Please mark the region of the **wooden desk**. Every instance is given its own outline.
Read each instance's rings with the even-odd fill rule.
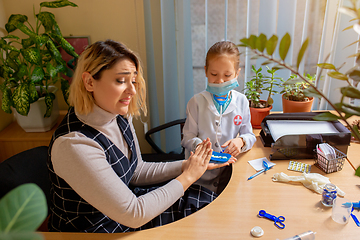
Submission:
[[[54,127],[50,131],[44,132],[26,132],[18,125],[16,121],[13,122],[7,127],[0,132],[0,162],[1,162],[14,155],[21,152],[35,147],[42,146],[48,146],[50,142],[53,133],[56,129],[65,115],[67,111],[60,111],[59,119]]]
[[[70,240],[93,239],[214,239],[256,239],[250,235],[250,230],[256,226],[260,226],[265,232],[261,239],[283,239],[311,230],[316,233],[316,239],[359,239],[360,230],[351,218],[346,226],[335,223],[331,218],[331,208],[324,207],[320,201],[322,196],[304,187],[301,183],[294,184],[273,182],[271,178],[273,174],[283,172],[291,176],[298,176],[302,173],[287,170],[289,160],[274,160],[275,166],[265,174],[262,174],[247,182],[248,177],[256,172],[247,161],[263,157],[268,157],[272,149],[263,147],[259,136],[253,149],[243,154],[233,166],[233,172],[230,182],[221,195],[213,202],[203,209],[179,221],[157,228],[130,233],[104,234],[80,233],[41,233],[45,239],[57,240],[64,239]],[[326,174],[316,167],[312,166],[312,172],[323,174],[333,183],[346,193],[345,197],[354,202],[360,200],[360,178],[354,175],[354,171],[346,160],[343,169],[336,173]],[[282,215],[286,218],[285,223],[286,227],[282,230],[275,227],[272,221],[257,217],[258,212],[263,209],[271,214],[278,216]],[[355,167],[360,166],[360,145],[352,142],[347,155]],[[307,159],[300,162],[313,164],[313,160]],[[360,219],[360,212],[355,210],[354,214]]]

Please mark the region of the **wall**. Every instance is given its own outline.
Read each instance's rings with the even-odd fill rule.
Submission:
[[[56,9],[51,9],[45,10],[53,13],[64,36],[89,36],[92,43],[99,40],[111,39],[122,42],[139,55],[144,67],[144,74],[146,77],[146,58],[143,1],[141,0],[72,0],[79,7],[67,7]],[[39,4],[44,1],[38,0],[0,0],[0,27],[4,28],[5,23],[11,14],[23,14],[28,16],[30,24],[34,24],[33,15],[33,7],[35,7],[35,12],[39,12]],[[147,153],[151,149],[144,139],[143,125],[139,120],[135,120],[134,123],[139,140],[142,152]],[[12,117],[0,110],[0,130],[9,124],[8,120],[5,121],[3,115]],[[67,110],[67,106],[61,94],[61,90],[58,97],[60,109]]]

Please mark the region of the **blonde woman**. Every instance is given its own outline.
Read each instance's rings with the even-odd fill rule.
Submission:
[[[139,59],[132,51],[122,44],[111,40],[97,42],[89,46],[80,56],[70,89],[69,102],[72,107],[54,134],[50,144],[48,163],[52,185],[52,193],[51,216],[49,222],[49,231],[86,232],[123,232],[139,230],[167,224],[194,212],[212,201],[217,195],[209,190],[193,184],[208,169],[221,166],[209,163],[212,152],[209,139],[204,140],[197,149],[187,160],[164,163],[149,163],[142,160],[138,142],[132,122],[132,118],[138,116],[142,110],[146,115],[145,93],[145,82],[143,78]],[[151,184],[151,188],[143,187]]]

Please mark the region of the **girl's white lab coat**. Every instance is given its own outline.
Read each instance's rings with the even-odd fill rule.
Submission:
[[[197,145],[207,138],[210,138],[213,150],[219,152],[222,150],[220,146],[230,139],[236,138],[238,134],[244,140],[245,144],[241,151],[244,152],[252,148],[256,140],[256,138],[252,131],[250,120],[249,102],[245,95],[234,90],[231,90],[231,94],[232,98],[230,103],[222,116],[221,123],[218,130],[218,136],[219,144],[216,143],[216,129],[220,119],[220,115],[213,102],[212,94],[206,91],[201,92],[197,94],[189,100],[186,111],[187,117],[183,130],[183,135],[182,146],[185,147],[186,158],[188,158],[190,151],[193,151]],[[211,190],[216,191],[219,179],[219,176],[223,168],[208,171],[199,179],[197,183],[210,189]]]

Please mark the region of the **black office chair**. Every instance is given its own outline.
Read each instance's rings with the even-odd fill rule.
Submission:
[[[146,132],[145,137],[146,141],[149,143],[152,148],[156,153],[142,154],[142,158],[144,161],[153,162],[174,161],[179,160],[183,160],[185,157],[185,153],[184,149],[181,145],[180,143],[183,137],[182,130],[185,123],[186,118],[182,119],[180,119],[169,122],[153,128]],[[179,125],[179,130],[181,138],[181,139],[174,140],[179,142],[179,149],[182,149],[178,152],[174,151],[166,152],[159,147],[152,138],[151,136],[154,134],[172,127]]]
[[[44,193],[46,197],[48,209],[49,214],[50,192],[50,183],[47,166],[48,148],[47,146],[40,146],[24,151],[13,156],[0,163],[0,199],[10,191],[18,186],[27,183],[35,183],[41,188]],[[38,231],[47,231],[47,220],[45,220],[43,224],[39,227]]]

